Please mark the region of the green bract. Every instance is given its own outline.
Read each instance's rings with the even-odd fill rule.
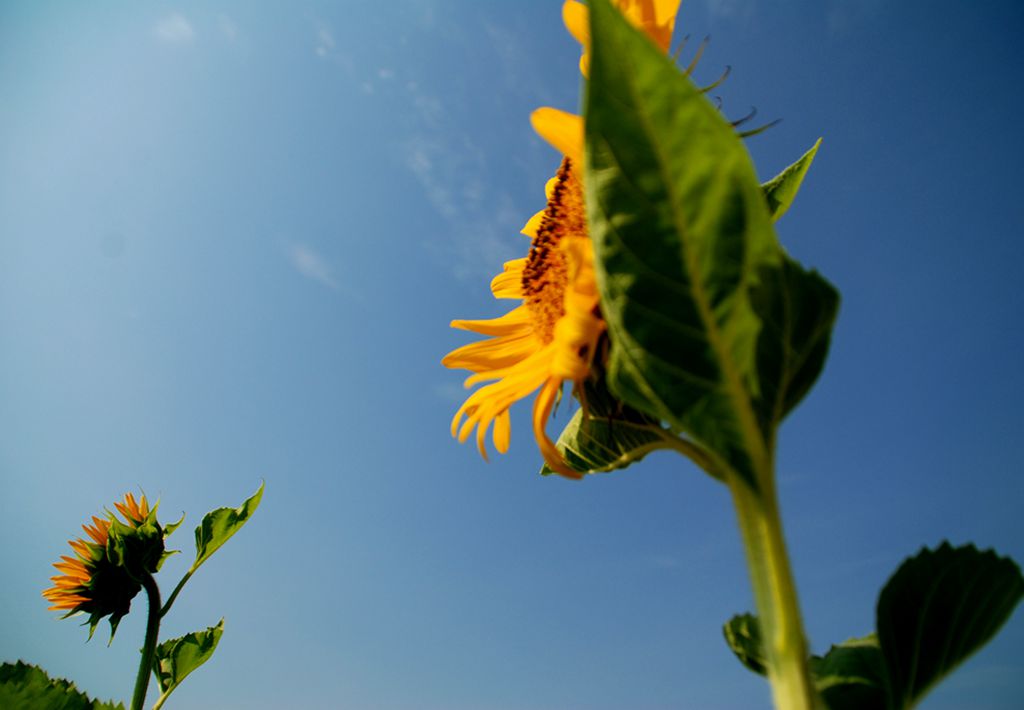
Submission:
[[[584,386],[582,399],[586,406],[576,411],[557,441],[557,445],[569,467],[583,473],[605,472],[625,467],[641,459],[650,451],[671,446],[675,437],[661,426],[659,422],[614,398],[609,391],[603,376],[593,376]],[[545,476],[554,473],[545,463],[541,471]]]
[[[155,505],[143,520],[123,523],[111,514],[111,524],[108,532],[107,551],[108,560],[138,581],[143,575],[156,573],[165,555],[164,539],[174,528],[164,529],[157,520],[157,506]]]
[[[807,172],[821,144],[821,138],[798,160],[762,186],[773,222],[781,218],[792,204]]]

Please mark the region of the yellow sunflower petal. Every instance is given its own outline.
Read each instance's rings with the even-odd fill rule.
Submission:
[[[72,588],[76,588],[82,586],[78,580],[65,576],[54,576],[49,579],[55,584],[55,588],[63,589]]]
[[[506,454],[510,446],[511,428],[510,415],[508,409],[498,414],[495,420],[493,437],[495,446],[499,453]]]
[[[555,344],[552,343],[534,350],[518,362],[504,367],[486,370],[482,369],[466,379],[464,385],[468,388],[490,380],[501,380],[509,388],[523,393],[514,399],[521,399],[533,392],[550,372],[552,360],[555,356]],[[524,390],[523,381],[530,383],[529,388]]]
[[[667,52],[670,46],[676,18],[681,0],[633,0],[632,4],[634,9],[628,12],[627,17],[633,21],[636,26],[645,31],[662,51]]]
[[[547,436],[546,429],[547,422],[550,417],[555,400],[561,390],[561,380],[557,378],[550,378],[545,384],[535,401],[533,411],[533,430],[541,453],[548,466],[557,473],[572,479],[581,479],[583,475],[568,467],[553,441]]]
[[[521,233],[532,238],[536,236],[538,227],[539,227],[545,211],[541,210],[534,214],[522,228]]]
[[[493,278],[490,286],[494,297],[499,299],[510,298],[522,298],[522,273],[528,259],[524,258],[507,262],[504,266],[504,270]]]
[[[93,526],[83,524],[83,529],[98,545],[102,546],[106,545],[109,522],[93,515],[92,520],[94,524]]]
[[[79,539],[69,541],[69,544],[76,553],[84,560],[90,560],[92,556],[92,548],[84,541]]]
[[[615,4],[631,24],[645,33],[663,52],[667,52],[670,47],[680,0],[615,0]],[[565,0],[562,11],[563,21],[568,31],[583,46],[580,61],[580,71],[586,78],[589,74],[589,55],[590,47],[589,24],[589,11],[585,6],[575,0]]]
[[[537,349],[534,336],[529,332],[522,335],[504,336],[465,345],[448,354],[441,360],[444,367],[467,369],[475,373],[484,370],[489,371],[508,367],[521,361]]]
[[[562,9],[562,15],[563,21],[567,29],[580,44],[585,46],[589,44],[590,37],[589,32],[589,12],[586,6],[576,0],[565,0]]]
[[[90,576],[90,572],[81,561],[67,556],[62,556],[63,562],[54,563],[52,566],[66,576],[83,580],[88,580]]]
[[[546,212],[546,209],[537,212],[531,217],[521,231],[521,233],[532,238],[536,236],[543,217]],[[558,181],[557,177],[552,177],[547,182],[545,186],[545,195],[547,200],[551,199]],[[574,0],[567,0],[571,2]]]
[[[582,166],[583,146],[583,120],[580,116],[549,107],[542,107],[534,111],[531,115],[531,122],[534,130],[560,152],[571,159],[575,165]]]
[[[54,611],[69,610],[73,609],[82,603],[90,601],[88,598],[78,595],[63,595],[60,597],[49,599],[49,601],[57,602],[48,607],[48,611]]]
[[[480,377],[495,378],[499,381],[480,388],[471,394],[455,414],[451,424],[452,435],[464,443],[476,425],[486,426],[496,417],[507,411],[513,403],[530,395],[544,382],[547,377],[552,350],[550,346],[534,353],[519,363],[502,371],[481,373]],[[499,432],[500,439],[504,432]]]
[[[115,509],[129,522],[132,522],[134,518],[133,517],[130,508],[126,505],[119,502],[115,502],[114,505]]]
[[[494,319],[480,320],[452,320],[451,327],[481,334],[494,336],[514,334],[522,332],[528,332],[530,328],[530,319],[529,309],[519,306],[503,316]]]

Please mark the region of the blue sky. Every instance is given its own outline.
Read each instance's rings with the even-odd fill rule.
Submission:
[[[541,476],[524,404],[514,414],[512,452],[487,464],[448,437],[449,419],[462,399],[461,376],[438,365],[442,355],[468,340],[447,322],[501,313],[486,286],[503,261],[525,253],[519,227],[539,206],[559,157],[530,130],[528,112],[541,105],[578,108],[578,47],[560,24],[560,3],[405,0],[370,5],[303,1],[287,3],[6,3],[0,6],[0,467],[4,582],[0,587],[0,659],[37,662],[99,697],[129,696],[145,617],[141,597],[111,646],[47,611],[39,593],[78,525],[130,489],[159,498],[167,519],[189,515],[171,541],[186,552],[160,575],[166,594],[189,563],[192,529],[207,509],[239,502],[266,480],[264,503],[251,524],[194,577],[165,624],[164,637],[228,620],[218,654],[183,684],[168,707],[452,709],[768,708],[768,688],[734,661],[721,640],[720,623],[753,605],[727,492],[675,455],[661,453],[626,471],[574,483]],[[696,77],[706,82],[733,66],[719,93],[725,113],[783,122],[747,144],[766,179],[824,136],[823,146],[797,202],[778,227],[789,253],[824,273],[844,294],[830,360],[817,387],[781,430],[780,495],[813,649],[871,630],[876,592],[903,557],[941,540],[972,541],[1024,561],[1021,337],[1024,203],[1019,197],[1024,99],[1018,87],[1024,10],[1016,3],[691,0],[681,9],[678,32],[713,37]],[[928,699],[923,708],[1017,708],[1024,697],[1024,622],[1018,613],[997,638]]]

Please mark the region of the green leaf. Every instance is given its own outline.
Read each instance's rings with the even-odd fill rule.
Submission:
[[[886,710],[885,677],[884,661],[875,634],[866,637],[851,639],[831,648],[824,657],[811,656],[809,665],[816,687],[830,710]],[[768,663],[757,617],[748,613],[732,617],[722,628],[727,644],[739,660],[749,669],[761,675],[766,675]]]
[[[257,508],[261,500],[265,485],[262,482],[255,494],[246,500],[237,508],[220,508],[207,513],[195,531],[196,547],[196,558],[191,569],[195,570],[204,562],[248,521]]]
[[[838,294],[823,278],[804,269],[784,253],[773,231],[769,202],[784,211],[792,201],[818,146],[771,183],[767,200],[744,145],[731,126],[678,69],[604,0],[591,3],[592,56],[586,103],[586,195],[604,316],[612,345],[608,373],[609,388],[625,404],[688,435],[701,448],[714,454],[716,469],[729,468],[754,487],[769,476],[776,426],[810,388],[822,369],[838,304]]]
[[[798,160],[762,186],[763,191],[768,203],[769,210],[773,222],[781,218],[790,207],[796,196],[807,172],[822,142],[821,138]]]
[[[993,550],[979,551],[973,544],[954,548],[946,541],[936,549],[923,549],[918,555],[905,561],[882,590],[877,604],[876,619],[879,640],[889,674],[890,706],[901,710],[913,707],[929,689],[990,639],[1010,616],[1024,593],[1024,579],[1017,564],[1011,559],[997,556]]]
[[[766,675],[768,660],[763,648],[759,624],[756,616],[749,613],[733,616],[723,627],[723,632],[726,642],[741,663],[749,669],[761,675]]]
[[[223,617],[218,624],[203,631],[192,632],[182,637],[168,640],[158,645],[155,652],[154,669],[162,695],[167,696],[194,670],[209,660],[215,650],[223,632],[224,622]]]
[[[556,444],[570,468],[581,473],[605,472],[626,467],[656,449],[669,447],[674,436],[653,419],[615,399],[608,390],[604,380],[588,380],[583,389],[582,403],[562,432]],[[555,472],[545,464],[541,470],[542,475],[549,475]]]
[[[768,468],[770,432],[761,431],[753,403],[761,388],[756,368],[759,321],[750,294],[767,272],[781,268],[783,254],[773,232],[767,203],[746,150],[730,125],[678,69],[604,0],[590,3],[592,50],[586,105],[586,196],[604,313],[612,343],[609,371],[610,388],[626,403],[693,436],[751,484]]]
[[[865,637],[850,639],[832,647],[824,657],[811,656],[810,665],[817,689],[830,710],[887,710],[885,665],[876,634],[871,634]]]
[[[779,268],[764,269],[759,285],[752,290],[751,296],[754,309],[763,324],[757,343],[757,369],[762,391],[754,403],[762,428],[769,432],[795,407],[811,388],[823,368],[829,348],[831,332],[838,312],[839,294],[827,281],[815,272],[807,270],[785,255]]]
[[[24,710],[124,710],[122,703],[104,702],[89,699],[87,695],[78,690],[73,683],[63,679],[51,679],[42,668],[19,661],[15,663],[3,663],[0,667],[0,708]]]

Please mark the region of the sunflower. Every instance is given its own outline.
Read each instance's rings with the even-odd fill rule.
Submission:
[[[125,540],[131,540],[130,550],[146,549],[140,559],[147,559],[142,571],[155,571],[150,560],[157,559],[163,554],[163,531],[155,521],[155,506],[152,510],[143,494],[137,501],[131,493],[126,493],[123,502],[114,503],[116,510],[126,519],[124,524],[108,511],[106,518],[92,516],[92,524],[82,526],[88,538],[68,541],[76,556],[65,555],[53,565],[61,574],[51,578],[54,586],[42,592],[42,596],[51,603],[50,610],[65,611],[65,617],[80,613],[89,614],[90,638],[101,618],[109,615],[113,634],[121,618],[128,613],[131,601],[142,587],[137,572],[133,572],[135,554],[125,555]]]
[[[520,299],[522,303],[503,316],[488,320],[453,320],[450,326],[491,337],[453,350],[442,361],[443,366],[468,370],[473,373],[465,382],[467,388],[490,381],[470,395],[455,415],[451,425],[452,435],[464,442],[476,428],[476,441],[482,457],[487,458],[485,438],[493,424],[493,444],[500,453],[507,452],[511,438],[509,407],[539,390],[533,406],[532,429],[542,455],[550,469],[575,480],[583,476],[569,467],[546,431],[546,424],[567,380],[579,388],[590,374],[598,342],[606,327],[601,315],[594,265],[594,253],[587,226],[582,180],[583,150],[583,118],[551,108],[540,108],[532,114],[531,121],[536,131],[564,155],[556,175],[547,183],[547,206],[528,221],[522,232],[533,240],[527,257],[505,263],[503,271],[492,280],[491,289],[496,298]],[[661,49],[668,49],[679,0],[619,0],[616,4],[634,25],[644,30]],[[582,71],[587,72],[588,37],[586,7],[574,0],[566,0],[562,14],[569,32],[583,44]]]

